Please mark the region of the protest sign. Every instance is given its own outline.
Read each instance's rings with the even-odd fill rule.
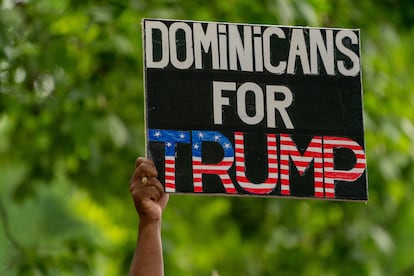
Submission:
[[[364,140],[360,55],[360,30],[260,25],[152,19],[143,19],[143,25],[147,154],[155,162],[159,173],[159,177],[167,192],[178,193],[196,193],[317,198],[366,201],[368,197],[366,163]]]

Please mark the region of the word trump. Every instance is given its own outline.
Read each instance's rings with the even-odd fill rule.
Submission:
[[[295,75],[299,71],[306,75],[319,75],[322,69],[329,75],[355,76],[360,73],[359,46],[359,30],[340,29],[298,28],[290,28],[279,26],[267,26],[205,22],[197,22],[145,20],[145,60],[147,68],[165,68],[170,65],[179,70],[195,69],[206,70],[207,63],[214,70],[253,72],[266,72],[278,75],[282,74]]]
[[[175,169],[178,144],[186,144],[191,145],[191,165],[194,192],[203,193],[203,175],[216,175],[220,180],[227,194],[235,194],[246,193],[260,195],[271,194],[280,184],[280,195],[291,196],[291,171],[295,168],[300,176],[313,174],[313,196],[319,198],[335,198],[335,186],[338,181],[352,183],[360,178],[366,170],[366,165],[364,149],[355,141],[349,138],[329,136],[313,136],[305,150],[298,148],[290,135],[286,134],[266,134],[267,178],[259,183],[253,183],[248,177],[245,159],[246,155],[245,148],[245,133],[235,131],[231,140],[220,132],[214,131],[187,131],[148,129],[148,142],[164,143],[165,183],[166,192],[176,192],[176,175],[180,172]],[[341,149],[351,152],[355,160],[352,167],[347,169],[338,169],[335,163],[336,155]],[[223,156],[216,162],[207,162],[203,159],[205,147],[203,143],[215,143],[218,147],[218,156]]]

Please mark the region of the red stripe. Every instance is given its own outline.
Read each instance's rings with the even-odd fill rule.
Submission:
[[[323,167],[323,163],[321,162],[314,162],[314,168],[317,169],[322,169]]]
[[[285,165],[289,166],[290,164],[290,160],[289,159],[285,160],[287,159],[281,159],[280,161],[280,165]]]
[[[232,180],[230,179],[221,179],[222,183],[225,184],[233,184]]]
[[[329,169],[330,168],[334,168],[334,163],[332,162],[324,161],[324,168],[327,169],[328,168]]]
[[[325,142],[324,145],[324,149],[327,150],[339,148],[345,148],[353,150],[363,150],[363,148],[361,146],[357,145],[334,144],[329,144],[329,142]]]
[[[236,147],[235,150],[236,153],[239,153],[244,154],[244,148],[240,147]]]
[[[193,168],[197,166],[214,167],[225,167],[229,168],[233,165],[233,161],[221,161],[220,163],[214,164],[207,164],[196,161],[193,161]],[[193,170],[205,170],[203,169],[196,169],[196,168]],[[223,170],[225,170],[224,168]]]
[[[272,147],[276,147],[277,145],[276,141],[269,141],[267,142],[268,148],[269,146]]]
[[[293,162],[296,166],[307,167],[312,163],[312,161],[308,162],[304,161],[293,161]]]
[[[226,191],[228,193],[233,193],[231,194],[237,193],[237,190],[234,188],[227,188]]]
[[[165,176],[165,181],[174,181],[175,180],[175,176]]]
[[[282,155],[287,156],[291,155],[300,156],[302,155],[297,151],[291,150],[285,150],[282,148],[281,147],[280,154]]]
[[[243,139],[235,139],[235,145],[238,146],[238,145],[243,146],[244,144],[244,143]]]
[[[323,172],[320,172],[314,171],[314,176],[315,178],[318,177],[322,178],[323,176]]]
[[[323,183],[321,182],[316,182],[314,183],[315,187],[316,188],[323,188]]]
[[[334,171],[336,172],[327,172],[325,173],[325,177],[338,180],[354,180],[358,179],[361,175],[361,173],[354,173],[344,172],[340,172]]]
[[[290,195],[290,190],[281,190],[281,194],[284,195]]]
[[[324,197],[324,193],[322,192],[315,192],[315,197],[319,197],[320,198]]]
[[[272,191],[275,188],[243,188],[247,191],[253,194],[266,194]]]
[[[289,180],[285,179],[281,179],[281,184],[284,185],[289,185],[289,183],[290,185]]]
[[[354,165],[354,167],[348,170],[335,170],[335,172],[347,172],[353,169],[364,169],[366,168],[366,164],[364,163],[358,163]],[[332,169],[334,168],[334,164],[333,162],[329,162],[325,161],[324,164],[325,169]]]
[[[218,175],[227,174],[227,169],[206,169],[201,171],[199,171],[203,174],[214,174]]]
[[[245,160],[244,157],[236,155],[236,159],[235,157],[236,161],[237,162],[243,162],[243,164]]]
[[[284,156],[304,157],[320,158],[322,157],[322,153],[320,152],[310,152],[306,151],[303,155],[297,150],[287,150],[281,149],[280,154]]]

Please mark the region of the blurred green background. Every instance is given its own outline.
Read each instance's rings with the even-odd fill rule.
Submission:
[[[137,218],[128,190],[128,182],[133,170],[136,156],[144,155],[143,72],[140,19],[147,17],[329,27],[361,28],[366,141],[369,178],[369,204],[310,200],[191,196],[173,195],[162,221],[166,275],[279,275],[414,275],[414,269],[414,61],[414,2],[410,0],[261,0],[164,0],[87,1],[51,0],[1,0],[0,13],[0,275],[126,275],[136,242]]]

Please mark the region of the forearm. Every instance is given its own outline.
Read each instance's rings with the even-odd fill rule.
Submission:
[[[139,227],[139,231],[136,248],[130,269],[129,276],[144,275],[149,275],[160,276],[164,275],[163,258],[162,253],[161,230],[161,222],[156,222],[146,223],[140,222]]]

